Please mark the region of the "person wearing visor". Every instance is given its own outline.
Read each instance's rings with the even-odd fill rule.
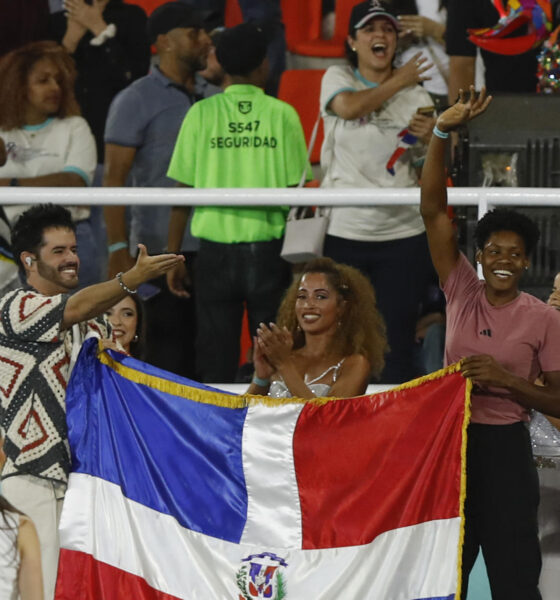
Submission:
[[[418,53],[399,69],[393,66],[400,26],[398,19],[381,3],[374,0],[358,4],[352,10],[346,43],[347,65],[330,67],[323,77],[320,102],[325,128],[325,139],[321,154],[321,164],[325,174],[321,187],[332,188],[404,188],[417,186],[419,172],[434,123],[432,99],[420,84],[427,78],[425,73],[431,65]],[[390,352],[387,357],[382,382],[400,383],[416,376],[413,365],[415,326],[419,304],[432,272],[424,228],[418,209],[414,206],[382,206],[376,207],[339,207],[333,208],[323,253],[338,262],[356,267],[369,277],[376,291],[379,308],[386,322]]]

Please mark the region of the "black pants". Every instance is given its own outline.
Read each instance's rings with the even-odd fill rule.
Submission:
[[[177,298],[169,290],[164,276],[149,282],[160,289],[159,293],[145,302],[146,336],[146,351],[144,360],[153,365],[192,379],[196,379],[195,362],[195,335],[196,327],[194,299]],[[190,252],[187,258],[189,269],[194,270],[195,254]]]
[[[461,599],[466,599],[468,578],[480,546],[486,564],[493,600],[541,600],[538,586],[541,564],[541,558],[538,537],[537,512],[539,497],[538,475],[534,464],[528,430],[522,422],[509,425],[493,425],[471,424],[468,431],[467,466],[467,493],[465,507],[465,533],[462,571],[463,583]]]
[[[415,368],[415,331],[420,303],[429,282],[433,280],[434,274],[425,233],[408,238],[379,242],[367,242],[351,240],[328,235],[325,241],[324,254],[338,262],[352,266],[358,269],[369,278],[375,290],[378,307],[385,320],[390,351],[386,358],[386,365],[380,382],[387,383],[401,383],[417,376]]]
[[[196,359],[198,375],[203,382],[214,383],[233,382],[238,368],[242,317],[245,303],[247,308],[251,335],[254,335],[259,323],[274,321],[282,296],[290,282],[290,267],[280,256],[282,239],[266,242],[224,244],[201,240],[195,275],[195,290],[197,321]]]

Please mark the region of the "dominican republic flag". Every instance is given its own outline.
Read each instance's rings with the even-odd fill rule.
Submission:
[[[397,136],[398,140],[397,146],[386,164],[386,168],[389,173],[394,176],[395,172],[394,167],[396,163],[406,151],[410,148],[417,142],[418,138],[409,132],[407,127],[399,132]]]
[[[191,600],[450,600],[456,597],[460,567],[468,386],[455,366],[390,391],[351,399],[285,400],[229,395],[115,353],[99,352],[95,340],[86,341],[68,385],[67,414],[73,466],[61,521],[61,551],[56,598],[60,600]]]

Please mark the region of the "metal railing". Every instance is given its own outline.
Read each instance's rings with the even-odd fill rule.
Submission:
[[[0,204],[32,204],[49,202],[67,205],[125,205],[222,206],[276,206],[280,205],[301,206],[379,206],[418,205],[420,200],[420,188],[381,189],[377,188],[346,188],[334,189],[312,188],[231,188],[209,189],[175,188],[58,188],[0,187]],[[448,188],[449,204],[453,206],[476,206],[479,219],[491,208],[498,206],[523,207],[560,207],[560,189],[551,188],[485,187]],[[555,247],[553,254],[540,260],[543,279],[549,280],[554,269],[560,268],[560,243],[558,253]],[[551,236],[545,235],[541,241],[540,251],[550,255],[547,239]]]
[[[309,206],[363,206],[418,205],[421,191],[417,188],[382,189],[370,188],[325,189],[321,188],[240,188],[208,189],[174,188],[58,188],[4,187],[0,189],[0,204],[32,204],[50,202],[67,205],[174,205],[197,206],[201,205],[220,206],[271,206],[276,205]],[[482,216],[490,207],[499,206],[560,207],[560,189],[550,188],[468,188],[448,188],[449,204],[457,206],[478,206],[478,215]]]

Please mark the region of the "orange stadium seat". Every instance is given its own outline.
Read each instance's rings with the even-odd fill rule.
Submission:
[[[292,46],[288,43],[290,51],[297,54],[309,56],[335,58],[344,56],[344,41],[347,36],[349,18],[352,8],[362,0],[336,0],[335,15],[335,28],[333,37],[327,40],[320,37],[320,32],[321,12],[319,7],[319,27],[312,37],[295,41]],[[288,34],[289,28],[293,26],[292,20],[297,19],[298,12],[306,9],[298,8],[305,4],[314,5],[318,3],[313,0],[308,0],[304,2],[293,0],[284,0],[284,5],[290,5],[289,11],[284,11],[284,19],[286,26],[286,34],[288,39]],[[320,8],[321,3],[319,0],[318,4]]]
[[[171,0],[126,0],[126,3],[131,4],[135,4],[143,8],[147,15],[150,15],[156,8]]]
[[[294,106],[301,120],[307,144],[308,144],[318,115],[321,81],[325,71],[321,69],[303,69],[301,70],[286,70],[282,75],[279,87],[278,98]],[[324,136],[323,123],[321,119],[316,140],[311,156],[311,164],[320,163],[320,151]]]
[[[303,42],[320,38],[321,34],[322,8],[322,0],[282,0],[281,5],[287,45],[289,51],[294,52],[297,45]]]
[[[224,19],[226,27],[233,27],[243,22],[242,15],[238,0],[226,0]],[[143,8],[147,15],[151,14],[155,8],[172,0],[126,0],[127,3],[139,5]]]
[[[228,28],[236,26],[242,23],[243,21],[242,13],[239,4],[238,0],[226,0],[225,10],[224,17],[224,21],[225,27],[229,27]]]

